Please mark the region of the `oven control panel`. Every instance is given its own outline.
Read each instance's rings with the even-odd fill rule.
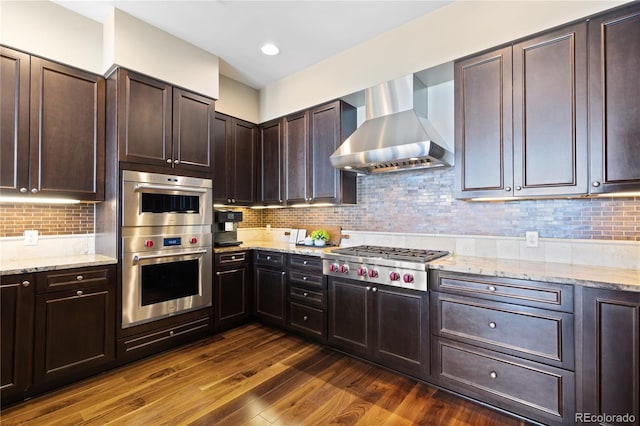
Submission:
[[[378,265],[362,262],[358,262],[346,260],[328,259],[323,259],[323,274],[338,277],[361,281],[365,284],[381,284],[423,291],[427,291],[427,270],[415,270],[404,267],[396,267],[384,265]]]
[[[174,232],[170,230],[165,230],[157,233],[142,232],[141,229],[127,228],[123,228],[122,245],[122,253],[131,253],[155,251],[181,249],[194,249],[198,248],[212,247],[213,238],[211,233],[200,227],[195,227],[195,229],[183,230],[173,230]]]

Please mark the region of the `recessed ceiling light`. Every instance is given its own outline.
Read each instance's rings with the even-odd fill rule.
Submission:
[[[277,55],[279,52],[279,48],[273,44],[267,43],[269,44],[266,44],[261,47],[261,51],[266,55],[273,56],[273,55]]]

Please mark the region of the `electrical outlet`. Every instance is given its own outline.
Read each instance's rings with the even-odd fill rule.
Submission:
[[[526,243],[526,247],[538,247],[539,245],[539,233],[536,231],[527,231],[525,234]]]
[[[37,245],[38,241],[38,231],[36,230],[25,230],[24,233],[24,245],[26,246],[30,246]]]

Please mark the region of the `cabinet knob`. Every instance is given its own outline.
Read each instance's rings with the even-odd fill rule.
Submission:
[[[267,256],[266,259],[267,260],[271,260],[271,256]]]
[[[510,186],[506,186],[508,187],[505,187],[505,191],[510,192],[511,191],[511,187]]]
[[[32,188],[31,191],[31,193],[35,194],[38,193],[38,189],[36,188]]]
[[[303,316],[303,321],[307,321],[308,320],[308,316]]]
[[[227,198],[227,203],[231,203],[231,198]]]
[[[21,285],[26,288],[27,287],[29,287],[30,283],[30,282],[26,280],[22,282]]]
[[[377,292],[377,288],[375,287],[374,286],[371,290],[373,291],[371,292]]]
[[[172,329],[169,333],[170,336],[173,336],[174,335],[174,331]]]
[[[284,201],[281,199],[280,198],[279,203],[282,203]]]
[[[76,278],[77,281],[81,281],[85,278],[81,275],[78,275]]]
[[[602,184],[598,181],[593,181],[592,184],[593,187],[598,187]]]
[[[371,287],[369,286],[364,287],[366,288],[366,291],[370,291],[371,289]]]
[[[497,290],[495,286],[489,286],[488,289],[489,291],[494,292]]]
[[[308,277],[304,276],[302,279],[305,281],[308,280]]]
[[[19,192],[24,193],[26,193],[28,191],[27,188],[22,187],[22,188],[19,189]]]
[[[308,293],[306,292],[304,292],[303,295],[304,297],[308,297]]]
[[[231,258],[231,260],[235,260],[236,259],[235,255],[232,255]]]
[[[286,275],[286,272],[283,271],[281,274],[282,274],[282,276]]]
[[[171,159],[167,159],[166,162],[170,164],[172,163],[172,160]]]
[[[305,260],[304,262],[303,260],[303,265],[307,265],[308,263],[309,262]]]
[[[84,294],[82,290],[78,290],[76,293],[77,296],[82,296]]]
[[[179,164],[180,162],[180,161],[176,159],[175,161],[174,159],[174,164]]]
[[[495,371],[491,371],[489,375],[492,379],[496,379],[497,377],[497,373]]]
[[[520,186],[516,186],[515,190],[516,189],[518,191],[522,190],[522,187]]]
[[[496,327],[496,323],[494,322],[489,322],[489,325],[488,323],[489,328],[495,329]]]
[[[236,202],[237,201],[233,198],[232,197],[231,202],[235,204]]]

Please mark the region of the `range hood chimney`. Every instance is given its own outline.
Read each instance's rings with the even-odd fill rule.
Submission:
[[[330,157],[331,163],[335,168],[369,174],[421,168],[449,166],[453,159],[453,154],[441,146],[443,140],[427,118],[427,89],[415,75],[409,75],[365,90],[366,120]]]

